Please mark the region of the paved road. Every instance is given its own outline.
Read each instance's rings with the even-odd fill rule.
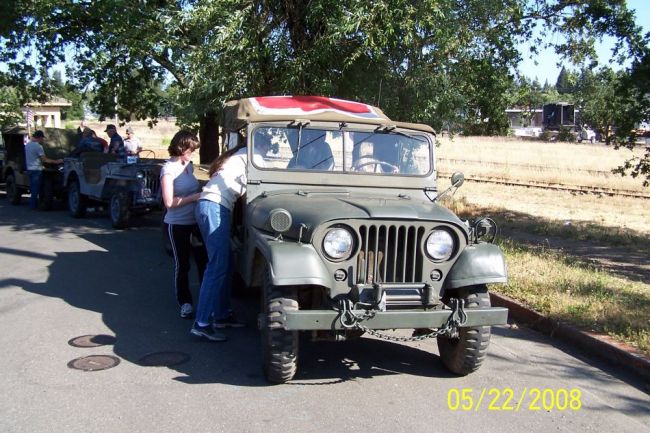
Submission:
[[[516,326],[494,328],[488,359],[479,372],[464,378],[453,377],[441,367],[434,341],[400,344],[365,338],[352,343],[302,343],[302,369],[294,382],[279,386],[267,386],[259,369],[259,339],[255,327],[255,299],[238,298],[235,305],[250,327],[230,331],[227,343],[205,343],[192,340],[188,334],[190,323],[179,318],[172,294],[170,259],[163,254],[155,215],[141,219],[139,227],[120,232],[111,229],[107,218],[98,215],[75,221],[64,212],[32,212],[25,206],[9,206],[0,193],[0,384],[0,431],[5,432],[222,432],[362,432],[479,431],[483,432],[560,431],[583,432],[650,432],[650,388],[619,372],[587,360],[543,336]],[[67,367],[71,360],[90,355],[114,355],[122,361],[115,368],[87,373]],[[146,354],[175,350],[189,355],[189,361],[172,367],[146,367],[141,361]],[[104,334],[116,336],[115,344],[80,349],[67,344],[73,337]],[[450,409],[467,389],[464,397],[472,397],[471,410]],[[567,409],[559,410],[550,396],[566,397],[563,390],[575,393],[559,403]],[[497,397],[492,408],[516,407],[520,400],[519,410],[489,410],[489,402]],[[547,390],[546,409],[542,398],[534,402],[537,390]],[[476,410],[483,389],[486,394]]]

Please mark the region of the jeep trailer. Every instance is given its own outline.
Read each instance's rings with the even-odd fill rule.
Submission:
[[[0,179],[4,179],[7,198],[10,204],[17,205],[21,203],[22,195],[30,191],[30,182],[26,167],[25,144],[29,138],[28,130],[23,127],[13,127],[2,131],[2,140],[4,144],[1,157],[2,161]],[[54,207],[55,199],[64,200],[65,192],[63,181],[63,165],[45,163],[43,169],[43,178],[38,196],[39,200],[38,207],[42,210],[49,210]],[[68,155],[74,147],[78,138],[76,133],[72,131],[54,128],[42,128],[46,138],[43,143],[44,155],[51,159],[59,159]]]

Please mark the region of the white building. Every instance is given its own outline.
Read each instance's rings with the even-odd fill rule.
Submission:
[[[46,127],[61,128],[61,108],[66,107],[70,107],[72,104],[68,101],[62,98],[53,98],[53,99],[44,103],[34,102],[30,102],[22,109],[25,114],[25,119],[28,119],[28,111],[31,110],[33,120],[31,126],[36,129],[42,127]]]

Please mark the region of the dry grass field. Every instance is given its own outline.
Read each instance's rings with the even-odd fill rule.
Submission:
[[[472,175],[510,180],[525,180],[576,185],[581,185],[637,191],[644,190],[638,179],[611,174],[611,170],[622,164],[625,160],[642,154],[642,146],[635,150],[623,149],[616,150],[601,143],[589,144],[532,141],[503,137],[456,137],[452,139],[446,137],[441,139],[438,153],[440,169],[444,170],[456,164],[463,164]]]
[[[590,194],[468,181],[458,190],[450,204],[456,211],[469,216],[486,213],[495,218],[506,232],[510,229],[537,234],[536,239],[547,237],[547,245],[533,247],[506,238],[500,243],[506,253],[510,277],[507,286],[496,286],[492,289],[506,294],[553,318],[575,324],[594,331],[608,334],[616,339],[631,344],[650,356],[650,282],[647,269],[650,253],[650,199]],[[517,182],[541,182],[625,190],[649,194],[650,188],[643,188],[641,180],[611,174],[611,170],[638,153],[626,149],[616,150],[601,144],[549,143],[500,138],[458,137],[452,140],[444,138],[437,150],[440,172],[463,171],[469,179],[473,176]],[[607,252],[614,248],[630,261],[622,267],[639,266],[639,271],[633,279],[607,268]],[[571,248],[576,242],[581,242],[582,248]],[[440,179],[443,187],[449,183],[447,179]],[[546,247],[561,244],[560,248]]]
[[[459,169],[469,177],[475,176],[525,182],[534,181],[593,187],[620,189],[650,194],[650,188],[644,188],[640,180],[613,174],[610,171],[632,156],[641,154],[640,148],[634,152],[627,149],[616,150],[602,144],[551,143],[503,138],[479,137],[456,137],[452,140],[443,138],[437,150],[439,172],[450,173]],[[564,191],[468,182],[457,191],[456,197],[478,206],[495,209],[506,209],[565,224],[584,223],[628,230],[643,236],[650,236],[650,200],[629,197],[572,193]],[[448,184],[448,179],[441,179],[442,186]]]

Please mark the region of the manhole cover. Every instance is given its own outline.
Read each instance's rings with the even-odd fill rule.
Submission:
[[[100,335],[86,335],[77,337],[72,339],[68,341],[68,344],[75,347],[85,348],[96,347],[106,345],[111,345],[115,343],[117,339],[113,336],[109,335],[98,334]]]
[[[71,361],[67,364],[69,368],[85,371],[94,371],[105,370],[116,366],[120,363],[120,359],[116,357],[107,355],[92,355],[86,357],[78,358]]]
[[[176,365],[181,364],[186,362],[191,358],[187,353],[168,351],[170,352],[156,352],[148,354],[142,357],[137,363],[142,366],[159,367],[167,367]]]

